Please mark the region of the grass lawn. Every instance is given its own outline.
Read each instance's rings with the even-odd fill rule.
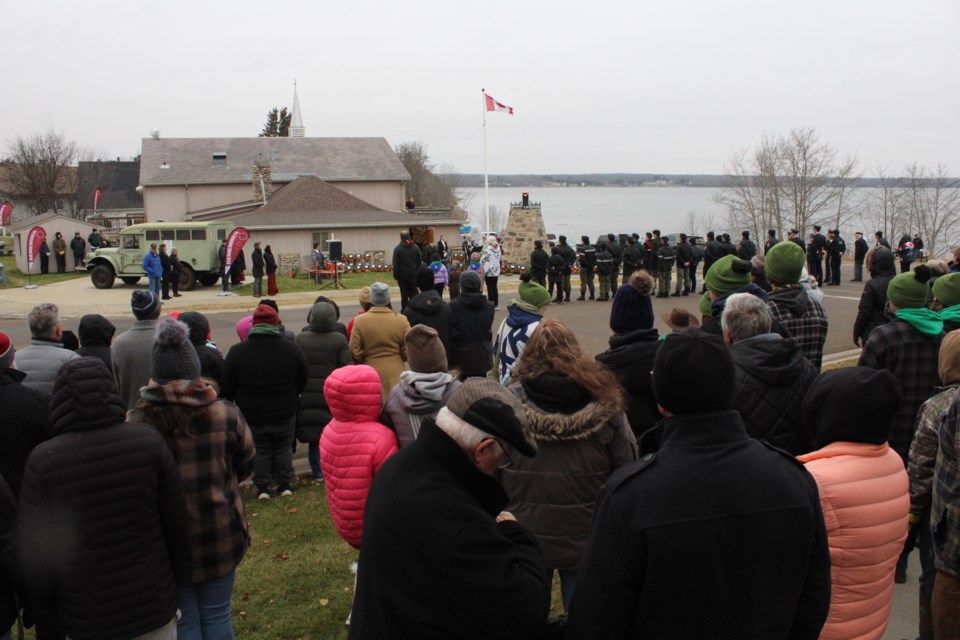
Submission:
[[[237,571],[233,604],[234,629],[238,638],[261,640],[281,638],[290,640],[309,639],[325,640],[346,638],[347,627],[343,624],[352,606],[353,576],[349,568],[359,554],[338,536],[333,525],[326,499],[325,487],[301,484],[295,487],[293,497],[258,501],[253,487],[244,487],[244,497],[252,540],[251,548]],[[562,613],[558,580],[554,580],[553,613]]]
[[[31,275],[30,281],[34,284],[43,285],[81,277],[88,278],[89,274],[85,271],[71,271],[61,274],[55,273],[56,266],[55,261],[51,256],[51,268],[54,272],[44,275],[39,275],[39,259],[34,264],[34,269],[37,273]],[[5,285],[0,285],[0,288],[14,288],[24,286],[28,284],[28,280],[27,276],[19,271],[16,265],[14,256],[2,256],[0,259],[0,264],[3,264],[7,281]]]
[[[353,581],[350,565],[359,554],[337,535],[331,519],[324,487],[300,484],[292,497],[258,501],[253,487],[245,487],[244,496],[252,542],[250,549],[237,571],[234,593],[233,616],[236,636],[247,639],[345,639],[347,629],[344,623],[352,605]]]
[[[367,273],[349,273],[341,276],[341,282],[346,289],[359,289],[378,281],[383,282],[391,286],[396,286],[396,282],[393,278],[391,272],[369,272]],[[291,278],[287,275],[277,275],[277,285],[280,293],[311,292],[321,293],[335,290],[329,286],[321,292],[315,282],[305,275],[301,274],[295,278]],[[243,287],[233,290],[240,295],[252,295],[252,278],[248,275]],[[264,278],[263,289],[265,294],[267,287],[266,278]],[[324,285],[329,281],[323,280],[320,286]]]

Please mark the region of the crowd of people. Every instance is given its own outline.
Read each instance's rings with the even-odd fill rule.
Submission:
[[[380,281],[357,292],[361,312],[344,325],[336,302],[320,295],[297,334],[285,325],[276,301],[264,298],[235,326],[240,341],[222,354],[200,312],[163,315],[159,292],[136,290],[130,299],[134,325],[119,336],[109,319],[93,314],[80,318],[77,337],[64,329],[56,304],[39,304],[28,316],[32,344],[18,349],[0,332],[0,607],[3,631],[21,616],[39,638],[230,638],[233,578],[251,540],[239,484],[250,477],[260,501],[291,496],[297,487],[292,457],[295,440],[306,444],[313,483],[324,484],[336,532],[359,552],[354,603],[348,621],[350,638],[621,638],[626,637],[881,638],[890,616],[894,584],[905,581],[907,557],[915,546],[920,552],[919,638],[960,638],[960,336],[960,275],[921,264],[895,274],[893,250],[879,241],[861,255],[869,273],[852,337],[863,350],[856,366],[820,373],[829,322],[807,248],[793,229],[783,241],[770,233],[761,252],[745,231],[736,247],[727,234],[708,234],[705,246],[680,233],[674,245],[657,231],[620,241],[613,234],[572,247],[562,235],[549,256],[540,243],[499,327],[494,324],[501,247],[487,238],[453,285],[445,248],[427,255],[405,235],[393,255],[401,309],[394,309],[390,286]],[[572,327],[549,315],[551,306],[569,302],[574,265],[581,275],[580,300],[608,301],[609,349],[587,354]],[[702,261],[699,316],[679,307],[662,317],[670,332],[658,332],[652,299],[695,294]],[[557,578],[562,596],[551,616],[551,583]]]

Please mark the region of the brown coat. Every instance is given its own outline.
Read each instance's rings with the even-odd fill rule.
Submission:
[[[355,364],[366,364],[374,368],[380,376],[384,399],[392,389],[399,383],[401,374],[405,369],[404,363],[406,359],[403,337],[410,328],[410,324],[405,316],[386,307],[374,307],[355,319],[350,340],[350,347]]]

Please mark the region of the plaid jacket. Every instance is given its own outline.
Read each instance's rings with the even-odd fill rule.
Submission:
[[[238,565],[249,546],[248,524],[238,482],[248,478],[252,472],[255,450],[251,431],[237,406],[231,402],[217,399],[215,391],[205,383],[177,380],[162,386],[153,384],[143,390],[144,399],[154,404],[179,404],[197,408],[189,427],[193,433],[166,437],[168,444],[178,465],[189,514],[192,558],[192,583],[200,583],[226,575]],[[151,424],[141,408],[133,408],[128,413],[127,420]]]
[[[938,440],[940,427],[946,414],[954,402],[960,389],[960,385],[951,385],[922,404],[918,414],[914,437],[909,453],[908,472],[910,481],[911,513],[921,517],[928,513],[930,508],[935,466],[939,447]]]
[[[776,289],[768,294],[767,306],[774,320],[788,330],[790,334],[800,346],[804,355],[819,371],[822,363],[823,349],[828,329],[828,320],[822,305],[807,294],[803,286],[798,284]]]
[[[955,402],[947,414],[939,433],[939,450],[936,466],[931,515],[931,525],[933,534],[936,569],[960,578],[960,439],[958,439],[958,425],[960,425],[960,409]]]
[[[934,337],[926,336],[902,319],[894,318],[890,323],[878,327],[871,332],[857,365],[888,370],[900,381],[902,396],[900,407],[895,417],[890,444],[906,463],[913,436],[918,412],[922,403],[933,396],[940,383],[938,368],[939,345],[944,334]]]

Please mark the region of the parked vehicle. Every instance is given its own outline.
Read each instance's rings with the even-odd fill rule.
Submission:
[[[168,252],[177,247],[182,268],[179,283],[179,290],[192,290],[197,282],[205,286],[213,286],[219,279],[221,274],[218,253],[220,244],[234,227],[233,222],[217,221],[213,222],[189,222],[147,223],[127,226],[120,231],[118,245],[99,249],[90,254],[86,265],[94,285],[98,289],[110,289],[118,276],[125,284],[135,284],[146,275],[142,267],[142,260],[152,244],[166,244]]]

